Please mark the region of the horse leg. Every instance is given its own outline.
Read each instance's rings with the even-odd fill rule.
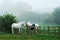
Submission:
[[[12,26],[12,34],[14,34],[14,30]]]
[[[34,34],[36,34],[36,28],[34,28]]]
[[[27,27],[26,33],[29,34],[29,27]]]
[[[37,32],[39,35],[39,28],[37,28]]]
[[[19,35],[20,33],[20,27],[18,33]]]
[[[34,33],[37,34],[38,32],[38,28],[36,28],[37,26],[34,28]]]
[[[28,35],[28,26],[26,32]]]

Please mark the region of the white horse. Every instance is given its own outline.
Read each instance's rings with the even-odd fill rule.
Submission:
[[[39,29],[39,25],[37,23],[34,23],[34,24],[30,23],[30,22],[27,22],[25,23],[27,28],[27,31],[29,33],[29,31],[31,32],[33,29],[35,32],[38,32]],[[33,26],[33,25],[35,25]],[[30,31],[31,30],[31,31]]]
[[[39,29],[39,25],[36,23],[35,24],[35,28],[38,29]]]
[[[18,33],[20,34],[21,30],[21,27],[25,25],[25,22],[21,22],[19,23],[13,23],[11,26],[12,30],[12,34],[14,34],[14,28],[18,28],[19,29]]]
[[[32,27],[33,25],[33,24],[29,22],[25,22],[27,28],[28,25],[28,27]],[[40,28],[38,27],[40,26],[36,23],[34,23],[36,29]]]
[[[35,28],[37,33],[39,30],[39,26],[40,28],[39,24],[35,23]]]
[[[28,26],[29,27],[33,24],[29,22],[25,22],[26,28]]]

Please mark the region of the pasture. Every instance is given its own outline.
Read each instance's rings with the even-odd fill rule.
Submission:
[[[12,34],[2,33],[4,34],[0,34],[0,40],[59,40],[60,38],[58,35],[24,35]]]
[[[59,29],[60,29],[59,27],[54,27],[56,26],[53,27],[49,26],[51,27],[47,26],[49,27],[42,27],[39,29],[39,33],[35,34],[33,32],[32,36],[31,34],[26,34],[26,30],[25,29],[27,28],[23,28],[22,31],[22,33],[20,34],[14,33],[16,34],[4,33],[0,33],[0,40],[60,40],[60,33]],[[17,31],[16,29],[15,31]]]

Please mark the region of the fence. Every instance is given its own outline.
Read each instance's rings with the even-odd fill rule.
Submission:
[[[39,29],[40,33],[41,34],[50,34],[48,35],[53,34],[60,34],[60,26],[49,26],[47,27],[40,27],[40,31]]]
[[[45,35],[46,34],[51,35],[49,34],[54,34],[52,35],[56,34],[60,34],[60,26],[52,26],[42,27],[42,25],[39,29],[39,34]],[[26,29],[22,29],[22,34],[26,34]],[[15,29],[15,31],[16,31],[16,30]],[[17,33],[18,33],[18,32],[17,31]]]

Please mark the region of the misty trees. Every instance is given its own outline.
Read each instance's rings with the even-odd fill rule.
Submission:
[[[45,15],[45,19],[44,23],[49,24],[54,24],[54,21],[53,14],[49,14],[49,12],[46,17]]]
[[[11,32],[11,24],[15,22],[17,22],[16,17],[14,15],[10,14],[6,13],[8,14],[5,14],[1,16],[0,17],[0,31],[9,32]]]
[[[44,17],[46,17],[44,22],[48,24],[54,24],[58,25],[56,24],[60,25],[60,7],[56,8],[53,10],[55,11],[50,14],[48,12],[48,16],[46,13],[47,16]]]
[[[59,7],[55,9],[53,13],[54,21],[54,23],[60,25],[60,7]]]

